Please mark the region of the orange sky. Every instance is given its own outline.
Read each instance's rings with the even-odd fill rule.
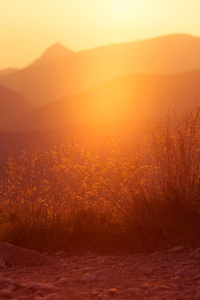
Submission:
[[[112,43],[118,43],[122,42],[148,38],[161,35],[173,33],[187,33],[200,36],[200,23],[199,19],[200,13],[200,0],[109,0],[5,0],[0,0],[0,47],[1,51],[0,60],[0,69],[11,67],[23,67],[28,64],[40,55],[46,48],[55,43],[59,42],[75,51]]]

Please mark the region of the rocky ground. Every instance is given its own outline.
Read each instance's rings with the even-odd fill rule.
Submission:
[[[200,249],[190,249],[182,246],[178,246],[165,250],[150,253],[118,255],[100,255],[88,252],[86,254],[80,253],[70,257],[66,252],[62,251],[58,252],[53,255],[46,253],[42,255],[34,251],[26,250],[4,243],[0,243],[0,299],[41,300],[99,299],[100,300],[112,299],[200,299]]]

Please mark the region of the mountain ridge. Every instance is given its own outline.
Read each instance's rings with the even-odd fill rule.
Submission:
[[[168,35],[150,39],[102,47],[84,51],[77,52],[70,55],[59,57],[44,64],[33,64],[13,74],[2,76],[0,78],[0,83],[5,86],[21,94],[35,106],[39,106],[62,97],[67,97],[78,93],[100,84],[111,79],[128,74],[138,73],[143,74],[164,74],[181,73],[200,69],[200,38],[178,33],[177,35]],[[59,48],[64,46],[58,45]]]

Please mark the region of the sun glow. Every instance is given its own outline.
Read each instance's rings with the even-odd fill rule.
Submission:
[[[135,18],[137,15],[141,13],[141,9],[142,9],[141,5],[139,1],[127,0],[110,0],[110,7],[112,15],[113,18],[122,19],[126,19]]]

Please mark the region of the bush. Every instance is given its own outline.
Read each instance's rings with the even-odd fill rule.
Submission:
[[[33,144],[30,150],[22,152],[21,156],[16,160],[11,156],[8,161],[5,177],[1,187],[0,236],[1,240],[36,248],[55,247],[56,244],[64,244],[71,239],[78,240],[112,240],[119,236],[138,237],[142,239],[149,237],[164,238],[169,237],[170,232],[188,229],[190,225],[199,231],[200,211],[200,117],[199,108],[197,107],[188,111],[183,117],[179,118],[169,113],[166,119],[153,128],[149,128],[148,133],[144,140],[143,146],[136,150],[133,145],[125,148],[112,141],[109,149],[106,153],[95,150],[89,142],[81,146],[75,138],[69,143],[62,145],[57,141],[48,152]]]

